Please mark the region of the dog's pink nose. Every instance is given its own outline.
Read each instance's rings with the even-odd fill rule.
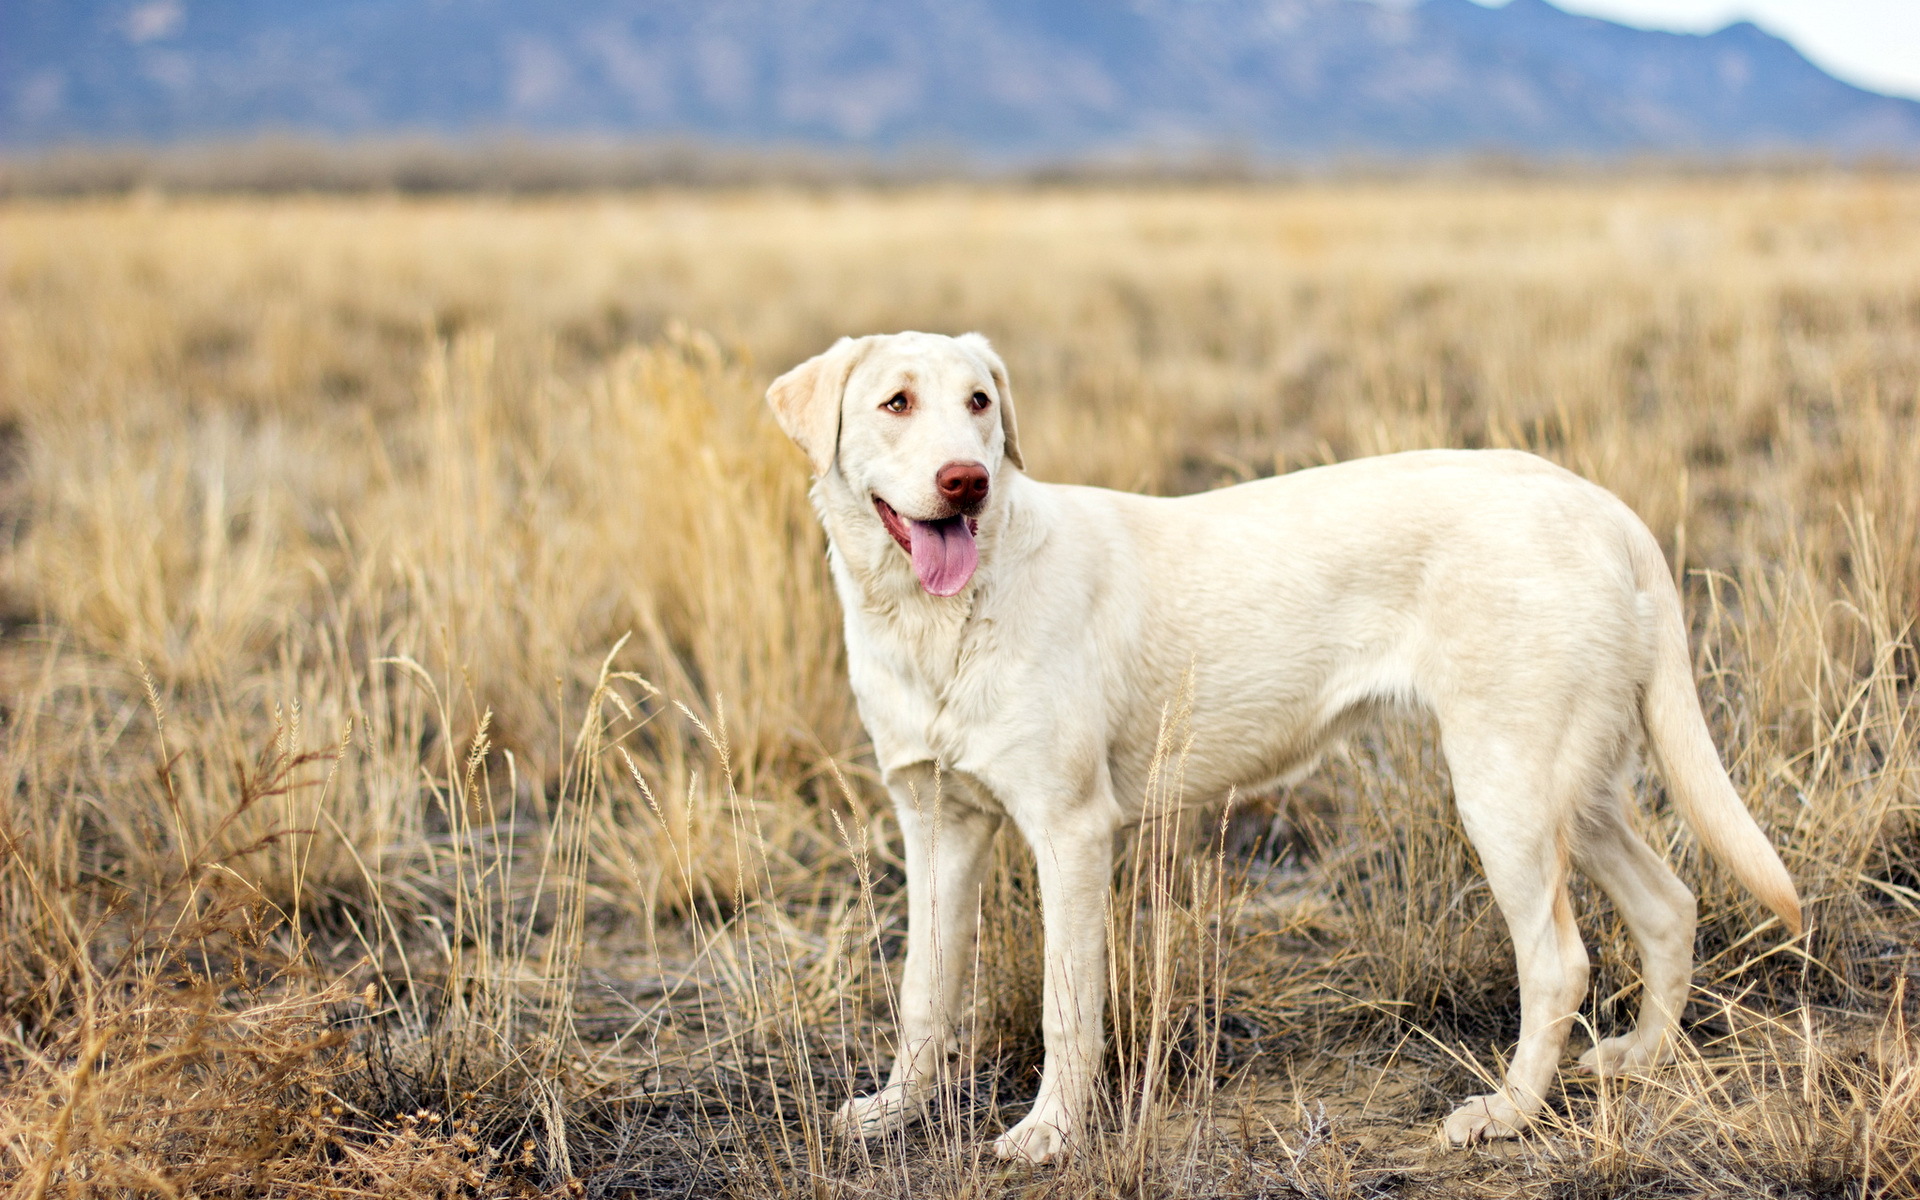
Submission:
[[[970,509],[984,502],[989,488],[989,475],[984,465],[972,462],[950,462],[941,468],[936,475],[936,485],[943,497],[959,508]]]

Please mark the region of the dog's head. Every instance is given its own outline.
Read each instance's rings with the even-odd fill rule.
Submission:
[[[909,332],[845,339],[775,380],[766,396],[782,429],[807,453],[817,478],[841,484],[869,510],[906,553],[923,588],[934,596],[953,596],[964,587],[977,565],[977,523],[995,501],[1004,464],[1022,467],[1005,365],[983,336],[971,333],[958,337]]]

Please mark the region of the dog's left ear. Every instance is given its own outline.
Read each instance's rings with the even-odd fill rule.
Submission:
[[[831,348],[783,374],[771,384],[765,396],[781,429],[807,454],[816,477],[824,476],[832,469],[837,453],[843,394],[850,375],[869,349],[870,338],[841,337]]]
[[[999,396],[999,409],[1004,438],[1004,455],[1013,465],[1024,470],[1024,462],[1019,448],[1013,400],[1008,380],[1007,368],[986,337],[975,331],[959,336],[958,341],[980,355],[986,361]]]

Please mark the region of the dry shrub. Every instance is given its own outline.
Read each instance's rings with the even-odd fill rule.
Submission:
[[[249,1195],[292,1169],[305,1175],[336,1123],[330,1088],[340,1071],[324,1007],[340,997],[319,991],[234,1006],[205,987],[184,990],[159,983],[100,1000],[45,1042],[15,1048],[25,1069],[15,1076],[0,1141],[10,1152],[6,1175],[24,1195],[77,1195],[98,1191],[145,1194]]]
[[[1730,1034],[1682,1048],[1680,1061],[1656,1078],[1631,1084],[1588,1084],[1564,1117],[1551,1120],[1557,1136],[1550,1155],[1568,1176],[1568,1194],[1615,1195],[1632,1187],[1703,1196],[1748,1196],[1761,1186],[1786,1194],[1847,1194],[1882,1197],[1909,1195],[1920,1181],[1920,1125],[1916,1125],[1916,1051],[1903,988],[1877,1023],[1865,1019],[1817,1030],[1806,1008],[1768,1016],[1723,998],[1719,1014]]]
[[[314,980],[305,944],[243,878],[245,862],[288,832],[276,829],[250,845],[217,855],[221,830],[204,840],[152,891],[72,876],[57,888],[58,866],[29,859],[25,848],[39,839],[10,820],[0,868],[18,904],[8,909],[9,963],[3,990],[14,1020],[4,1039],[8,1103],[0,1111],[0,1178],[19,1196],[140,1195],[144,1196],[381,1195],[388,1183],[410,1180],[437,1194],[465,1184],[479,1191],[496,1172],[496,1161],[468,1134],[422,1137],[414,1122],[387,1131],[359,1105],[364,1071],[342,1026],[343,1012],[375,1003],[374,988],[355,998],[339,983]],[[271,745],[255,764],[236,766],[238,801],[231,818],[310,784],[302,776],[314,758]],[[166,793],[179,759],[164,758],[156,769]]]
[[[363,1090],[334,1010],[350,1000],[340,989],[271,987],[238,995],[214,982],[188,986],[149,976],[116,995],[100,996],[65,1027],[32,1047],[14,1046],[21,1065],[9,1082],[10,1102],[0,1121],[0,1144],[8,1155],[0,1176],[19,1196],[271,1196],[506,1195],[531,1165],[477,1139],[471,1123],[451,1123],[425,1110],[377,1120],[352,1103]]]

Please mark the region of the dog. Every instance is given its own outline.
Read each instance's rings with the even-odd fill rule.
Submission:
[[[1164,706],[1185,690],[1193,718],[1183,777],[1189,795],[1217,795],[1303,776],[1324,746],[1381,705],[1420,705],[1435,717],[1461,824],[1478,853],[1515,948],[1522,1009],[1518,1043],[1498,1091],[1466,1099],[1442,1125],[1453,1145],[1517,1135],[1542,1104],[1587,987],[1588,964],[1566,888],[1576,867],[1609,895],[1638,947],[1644,990],[1635,1028],[1586,1052],[1581,1066],[1604,1076],[1644,1069],[1667,1058],[1690,987],[1696,911],[1692,893],[1628,825],[1626,780],[1641,744],[1650,748],[1675,803],[1703,845],[1797,936],[1802,913],[1790,875],[1728,780],[1697,702],[1680,600],[1655,537],[1613,494],[1533,455],[1514,451],[1421,451],[1347,461],[1175,499],[1037,482],[1025,474],[1006,366],[984,337],[904,333],[844,339],[773,381],[766,396],[778,424],[807,456],[844,624],[849,679],[903,834],[909,918],[897,1058],[879,1092],[850,1100],[834,1118],[843,1133],[871,1137],[917,1117],[954,1036],[991,840],[1009,820],[1033,851],[1044,925],[1044,1072],[1034,1107],[994,1144],[1001,1157],[1050,1162],[1084,1138],[1103,1049],[1107,901],[1116,834],[1140,818]]]

